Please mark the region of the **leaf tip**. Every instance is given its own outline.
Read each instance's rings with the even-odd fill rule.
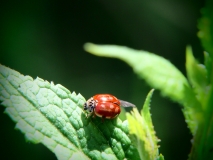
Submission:
[[[192,47],[189,45],[187,45],[186,48],[186,54],[187,56],[192,54]]]
[[[91,52],[92,49],[90,48],[94,47],[94,44],[89,42],[88,42],[84,44],[83,47],[85,51],[90,52]]]

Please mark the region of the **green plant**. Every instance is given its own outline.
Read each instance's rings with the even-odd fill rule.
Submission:
[[[149,110],[149,105],[153,89],[148,95],[141,114],[135,108],[131,113],[127,113],[127,120],[122,122],[119,118],[111,120],[105,120],[104,124],[98,119],[87,118],[82,109],[83,104],[85,101],[84,97],[79,94],[72,93],[61,85],[55,85],[40,78],[33,79],[28,76],[24,76],[13,70],[0,64],[0,98],[2,105],[6,107],[5,111],[16,124],[16,128],[20,129],[25,135],[28,141],[36,143],[41,143],[55,153],[58,159],[143,159],[165,159],[159,153],[157,144],[158,140],[155,135]],[[206,52],[204,52],[204,65],[198,63],[193,55],[191,47],[188,46],[186,50],[186,60],[187,80],[178,69],[167,60],[161,57],[148,52],[134,50],[126,47],[111,45],[95,45],[88,42],[85,46],[85,50],[96,55],[110,57],[118,58],[128,63],[139,76],[147,81],[150,86],[161,91],[162,95],[169,97],[183,106],[183,112],[187,124],[193,136],[192,149],[189,159],[213,159],[213,126],[212,122],[213,114],[213,94],[212,83],[213,79],[212,68],[213,48],[212,5],[209,0],[204,10],[203,8],[203,16],[199,23],[199,36]]]
[[[146,142],[146,147],[139,151],[133,145],[128,135],[129,134],[127,121],[122,122],[119,118],[111,120],[105,120],[103,125],[99,118],[93,119],[87,118],[85,113],[83,111],[83,104],[85,103],[85,99],[79,94],[72,93],[64,87],[60,85],[55,85],[37,77],[34,81],[30,76],[24,76],[13,70],[2,65],[0,65],[0,89],[2,105],[6,107],[5,112],[10,116],[12,120],[16,122],[16,127],[24,133],[27,140],[36,143],[41,143],[48,147],[51,151],[55,153],[58,159],[76,159],[76,157],[83,159],[140,159],[139,154],[143,155],[146,151],[151,153],[151,157],[158,157],[163,159],[161,155],[158,155],[157,138],[155,137],[149,112],[149,103],[152,92],[150,94],[147,98],[143,112],[147,115],[143,118],[138,114],[136,109],[133,115],[136,114],[136,116],[141,118],[144,124],[147,124],[147,128],[141,130],[150,134],[150,141]],[[156,146],[152,149],[150,143],[154,143]],[[128,117],[133,120],[135,118],[129,114]],[[139,138],[145,139],[147,137],[141,135]],[[145,157],[149,156],[148,152]]]

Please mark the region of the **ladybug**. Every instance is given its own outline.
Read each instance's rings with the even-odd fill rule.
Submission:
[[[96,95],[95,95],[86,101],[84,105],[84,110],[88,111],[89,112],[95,116],[97,115],[98,116],[102,118],[102,119],[106,118],[108,119],[112,119],[119,115],[121,111],[121,106],[124,107],[135,107],[135,105],[125,101],[117,99],[116,97],[110,94],[98,94]]]

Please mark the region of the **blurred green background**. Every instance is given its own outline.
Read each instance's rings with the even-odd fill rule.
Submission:
[[[142,80],[137,77],[129,66],[120,60],[107,58],[96,57],[87,53],[83,49],[83,43],[90,42],[101,44],[115,44],[128,46],[132,48],[149,51],[164,57],[170,61],[185,74],[185,49],[187,44],[192,45],[193,50],[197,59],[202,62],[202,54],[203,50],[197,37],[197,21],[200,16],[200,8],[204,6],[204,1],[166,0],[161,0],[157,1],[149,0],[134,0],[130,1],[126,0],[115,0],[65,1],[49,0],[39,1],[9,1],[0,2],[1,34],[0,63],[18,71],[23,74],[32,76],[33,78],[40,77],[46,80],[61,84],[70,90],[81,94],[87,99],[97,93],[110,93],[121,99],[132,102],[140,108],[142,107],[145,97],[151,88]],[[152,99],[151,110],[153,121],[157,135],[161,139],[160,146],[160,152],[164,155],[167,160],[173,159],[182,160],[186,159],[190,150],[192,138],[184,120],[181,110],[181,106],[166,98],[162,97],[158,91],[155,91]],[[5,108],[1,106],[1,112],[0,116],[1,120],[1,155],[5,159],[30,159],[34,160],[41,159],[56,159],[55,155],[42,145],[35,145],[26,141],[23,135],[20,131],[14,129],[15,125],[9,117],[3,113]]]

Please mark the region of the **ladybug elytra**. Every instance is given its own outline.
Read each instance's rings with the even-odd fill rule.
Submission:
[[[84,110],[85,110],[91,113],[95,116],[96,115],[100,117],[102,117],[102,119],[106,118],[108,119],[112,119],[119,115],[121,111],[121,106],[124,107],[134,107],[136,106],[128,102],[121,100],[118,99],[114,96],[110,94],[98,94],[96,95],[95,95],[89,99],[87,101],[84,105]]]

